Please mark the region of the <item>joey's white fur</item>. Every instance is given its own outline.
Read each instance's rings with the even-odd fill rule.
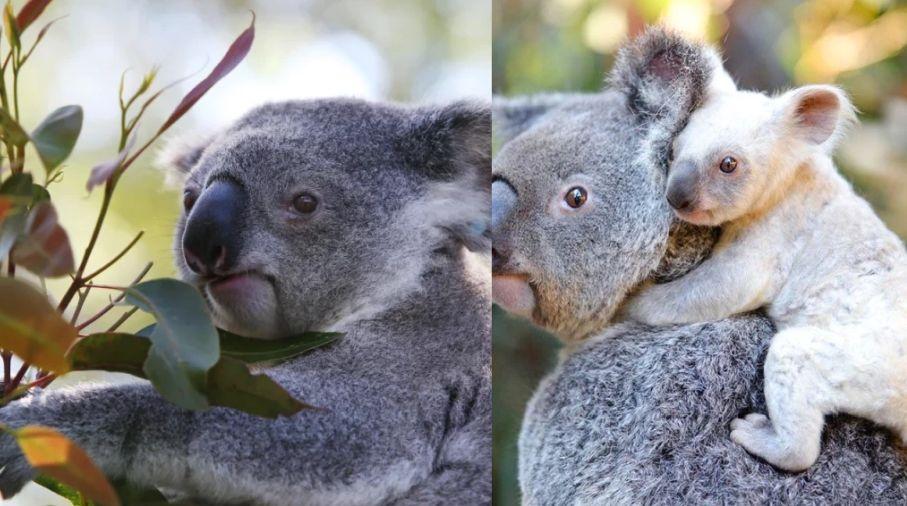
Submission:
[[[675,142],[668,184],[668,198],[680,219],[703,225],[722,225],[722,235],[708,260],[684,277],[668,283],[646,287],[624,307],[629,318],[652,324],[673,324],[720,319],[764,306],[778,328],[765,362],[765,388],[768,416],[753,413],[731,423],[731,439],[781,469],[796,471],[808,468],[818,457],[825,414],[844,412],[873,420],[907,439],[907,254],[900,239],[890,232],[867,204],[838,173],[829,155],[846,124],[854,119],[853,109],[843,92],[831,86],[805,86],[775,97],[745,91],[719,90],[710,93]]]

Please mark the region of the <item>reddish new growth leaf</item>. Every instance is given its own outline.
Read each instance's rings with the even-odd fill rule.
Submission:
[[[101,163],[92,168],[86,187],[89,192],[95,187],[103,184],[107,182],[124,162],[135,142],[135,137],[133,136],[124,148],[115,159]]]
[[[41,202],[35,206],[30,213],[25,232],[25,237],[18,242],[12,252],[13,259],[17,264],[42,277],[59,277],[74,271],[74,258],[67,234],[59,223],[56,211],[49,202]]]
[[[20,33],[22,32],[40,16],[52,0],[30,0],[20,10],[16,17],[16,23]]]
[[[235,40],[221,60],[207,77],[197,85],[185,96],[159,130],[159,134],[165,131],[177,121],[211,88],[221,79],[228,74],[243,60],[250,50],[254,39],[254,28],[255,16],[253,12],[253,18],[249,27]]]

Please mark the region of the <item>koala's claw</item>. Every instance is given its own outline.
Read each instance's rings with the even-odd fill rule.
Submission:
[[[731,430],[742,429],[746,427],[751,427],[759,429],[766,427],[766,426],[771,427],[770,421],[766,415],[755,413],[751,413],[742,418],[738,418],[732,421],[730,425]]]
[[[9,434],[2,434],[0,437],[0,497],[7,499],[15,495],[28,483],[38,476],[36,471],[31,467],[14,439]]]

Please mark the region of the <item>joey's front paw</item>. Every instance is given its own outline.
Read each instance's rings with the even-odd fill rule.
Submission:
[[[19,448],[18,444],[12,436],[4,432],[0,434],[0,494],[4,499],[9,498],[18,493],[26,484],[34,479],[37,475],[33,468],[31,467]]]

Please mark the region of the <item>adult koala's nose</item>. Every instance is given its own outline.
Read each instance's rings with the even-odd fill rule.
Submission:
[[[512,214],[517,205],[517,194],[511,185],[503,180],[495,180],[492,185],[491,227],[492,241],[492,272],[497,273],[504,271],[510,260],[510,248],[508,239],[504,231],[504,224]]]
[[[698,181],[698,177],[695,165],[691,161],[677,163],[673,166],[669,175],[667,184],[666,197],[668,202],[674,210],[683,211],[687,210],[695,204]]]
[[[247,197],[245,191],[235,182],[228,180],[218,180],[207,187],[200,196],[190,212],[183,237],[182,246],[184,256],[187,264],[194,273],[205,275],[228,274],[235,266],[241,244],[239,231],[242,226],[243,213],[247,206]]]

